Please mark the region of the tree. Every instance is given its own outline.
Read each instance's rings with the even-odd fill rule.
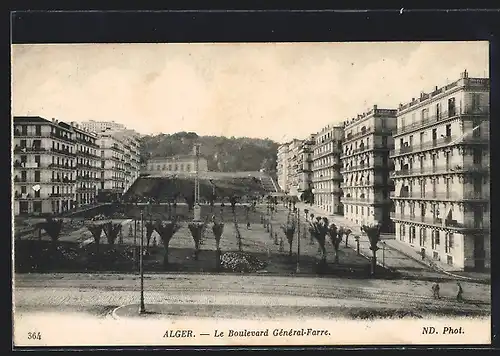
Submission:
[[[46,231],[54,245],[56,245],[55,244],[59,238],[62,230],[63,223],[62,219],[54,219],[50,217],[47,217],[45,222],[43,222],[38,225],[40,229],[42,229]]]
[[[281,228],[283,231],[288,241],[289,245],[289,256],[292,256],[292,252],[293,240],[296,227],[295,222],[294,220],[290,220],[287,224],[282,225]]]
[[[103,226],[103,230],[106,236],[109,245],[114,245],[115,242],[118,236],[119,232],[121,228],[121,224],[119,223],[114,223],[110,221],[110,222],[105,223]]]
[[[199,251],[200,247],[200,242],[202,238],[203,232],[205,228],[205,222],[199,222],[193,221],[187,224],[193,238],[195,244],[195,248],[194,259],[198,260]]]
[[[224,228],[224,224],[221,220],[221,222],[214,221],[216,220],[214,219],[212,227],[212,230],[215,238],[216,244],[216,265],[218,270],[220,267],[220,256],[221,258],[220,242],[223,232]]]
[[[325,238],[327,234],[328,230],[328,220],[325,216],[324,218],[316,217],[316,221],[310,222],[309,231],[310,233],[318,242],[322,251],[322,258],[321,260],[322,264],[326,264],[326,255]]]
[[[372,251],[373,257],[372,255],[371,266],[371,275],[373,276],[375,275],[376,265],[376,251],[379,249],[377,245],[380,240],[381,228],[381,224],[378,224],[374,225],[362,225],[361,230],[368,236],[370,244],[370,250]]]
[[[348,247],[348,240],[349,236],[352,232],[352,230],[348,228],[343,228],[343,235],[344,233],[346,237],[345,243],[345,247]]]
[[[155,224],[150,220],[145,222],[146,232],[146,239],[147,245],[146,243],[146,248],[149,249],[150,242],[152,235],[155,230]]]
[[[229,199],[231,206],[233,214],[235,214],[235,208],[238,201],[238,197],[236,195],[232,195]]]
[[[164,221],[158,220],[155,225],[155,229],[159,235],[162,241],[164,248],[164,269],[167,269],[169,264],[169,244],[171,240],[175,233],[179,230],[181,226],[175,221]]]
[[[103,228],[105,223],[101,222],[93,222],[86,226],[91,233],[94,239],[94,242],[96,246],[96,254],[99,254],[100,239],[102,234]]]
[[[195,199],[194,194],[189,194],[185,196],[185,200],[188,206],[188,210],[191,211],[192,211],[194,207]]]
[[[335,250],[335,263],[339,264],[339,251],[340,245],[342,238],[341,229],[337,229],[337,226],[333,223],[329,225],[327,234],[328,234],[333,245]]]

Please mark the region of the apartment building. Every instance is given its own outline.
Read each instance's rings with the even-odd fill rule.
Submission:
[[[310,201],[312,198],[312,191],[313,185],[312,181],[313,175],[312,167],[313,159],[313,150],[315,142],[315,135],[311,135],[303,141],[298,151],[297,164],[298,194],[301,201]]]
[[[100,159],[98,155],[99,146],[97,143],[97,135],[82,128],[77,123],[72,123],[74,132],[75,149],[76,157],[76,175],[76,204],[79,206],[94,203],[98,193],[98,185],[100,177]]]
[[[283,192],[287,191],[288,179],[288,152],[289,142],[282,144],[278,147],[277,156],[277,177],[278,185]]]
[[[123,124],[117,123],[113,121],[98,121],[90,120],[88,121],[80,122],[79,125],[82,129],[90,131],[90,132],[99,133],[103,131],[110,130],[118,131],[121,130],[126,130],[126,128]]]
[[[100,161],[99,192],[117,198],[121,196],[125,191],[125,148],[123,143],[120,139],[116,137],[112,131],[106,131],[98,134],[98,143],[100,147]]]
[[[55,120],[50,121],[41,117],[14,117],[13,158],[13,178],[14,215],[37,214],[46,214],[63,212],[75,206],[76,153],[74,131],[71,125]]]
[[[393,184],[388,174],[393,167],[393,165],[389,158],[390,149],[395,148],[392,134],[396,129],[396,118],[397,110],[387,109],[381,109],[374,105],[372,109],[346,122],[344,128],[345,137],[342,146],[341,162],[342,166],[341,172],[343,179],[341,185],[343,193],[341,200],[345,217],[356,224],[363,225],[381,224],[384,232],[393,232],[393,224],[390,217],[391,206],[390,193],[393,188]]]
[[[124,192],[126,192],[139,176],[141,171],[140,158],[140,137],[134,130],[107,130],[106,133],[114,137],[115,140],[120,143],[121,147],[123,150],[123,161],[122,161],[124,168]]]
[[[336,126],[330,125],[320,130],[315,136],[315,143],[313,147],[312,178],[313,186],[314,204],[329,213],[338,214],[343,214],[340,199],[341,193],[341,189],[340,185],[342,178],[340,171],[341,166],[340,157],[342,150],[342,143],[344,135],[344,131],[342,126]]]
[[[168,176],[178,174],[192,174],[196,173],[196,155],[192,154],[188,155],[179,155],[168,157],[157,157],[149,159],[143,173],[155,176]],[[199,172],[208,172],[208,163],[206,159],[202,157],[198,157],[198,165]]]
[[[489,152],[489,95],[490,83],[488,78],[471,78],[465,70],[459,79],[443,87],[435,87],[431,93],[421,93],[419,98],[413,98],[409,103],[399,106],[397,116],[397,131],[394,135],[395,148],[390,155],[396,165],[392,177],[395,183],[395,191],[392,197],[396,209],[392,216],[396,229],[396,238],[417,250],[429,258],[441,261],[462,269],[482,269],[490,267]]]
[[[299,163],[300,151],[302,147],[303,141],[298,139],[294,139],[288,144],[287,165],[287,181],[286,188],[285,192],[287,192],[289,196],[294,196],[299,197],[300,179],[301,174],[299,172]]]

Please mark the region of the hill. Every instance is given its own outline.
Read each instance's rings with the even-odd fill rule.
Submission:
[[[141,149],[141,157],[143,161],[153,157],[162,157],[188,153],[192,152],[195,143],[201,144],[200,151],[201,155],[208,160],[208,169],[212,171],[228,172],[247,171],[257,171],[264,168],[267,172],[274,173],[276,169],[276,158],[278,143],[268,139],[240,138],[231,137],[231,138],[215,136],[199,136],[193,132],[180,132],[172,134],[147,135],[141,138],[142,142]]]

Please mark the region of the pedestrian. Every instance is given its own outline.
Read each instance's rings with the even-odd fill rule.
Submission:
[[[440,294],[439,296],[440,288],[440,287],[438,283],[435,283],[432,287],[433,294],[433,298],[436,299],[440,299]]]
[[[247,225],[247,230],[251,229],[250,228],[250,223],[248,220]]]
[[[421,251],[421,257],[422,261],[425,260],[425,251],[423,248]]]
[[[463,300],[463,290],[460,283],[458,281],[457,284],[458,289],[457,293],[457,297],[456,297],[458,302],[462,302]]]

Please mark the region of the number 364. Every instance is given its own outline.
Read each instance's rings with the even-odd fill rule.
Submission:
[[[39,332],[28,332],[28,339],[31,340],[41,340],[42,336],[41,338],[41,333]]]

